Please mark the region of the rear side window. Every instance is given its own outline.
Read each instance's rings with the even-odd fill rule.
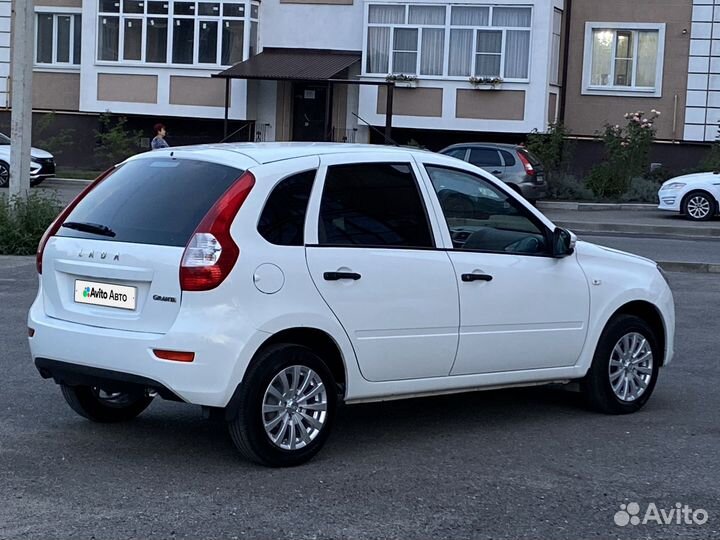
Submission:
[[[304,229],[307,207],[316,173],[315,169],[287,177],[275,186],[266,203],[261,215],[258,225],[258,232],[269,242],[276,245],[293,246],[304,246]]]
[[[496,149],[486,148],[472,148],[470,152],[469,161],[472,164],[481,167],[501,167],[502,165],[498,151]]]
[[[445,155],[452,157],[463,160],[465,159],[466,152],[466,148],[462,147],[464,148],[454,148],[444,152],[444,156]]]
[[[57,236],[99,239],[109,241],[185,247],[195,229],[212,206],[221,196],[242,174],[242,170],[218,164],[194,160],[161,158],[135,160],[120,166],[92,190],[73,210],[64,222],[72,222],[105,226],[114,234],[102,235],[61,227]]]
[[[433,240],[424,204],[411,168],[408,164],[381,163],[332,166],[328,168],[321,204],[318,235],[321,245],[346,245],[392,247],[434,247]]]
[[[512,153],[505,150],[500,150],[500,151],[505,162],[505,166],[507,167],[511,167],[516,165],[516,160]]]

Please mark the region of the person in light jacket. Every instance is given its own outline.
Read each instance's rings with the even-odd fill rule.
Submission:
[[[151,142],[151,149],[153,150],[165,148],[169,147],[169,145],[165,139],[166,134],[167,134],[165,125],[158,123],[153,128],[155,135]]]

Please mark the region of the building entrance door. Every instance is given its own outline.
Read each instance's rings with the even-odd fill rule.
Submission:
[[[328,95],[328,90],[327,86],[314,83],[293,83],[293,112],[292,141],[327,141],[327,123],[328,105],[327,101]]]

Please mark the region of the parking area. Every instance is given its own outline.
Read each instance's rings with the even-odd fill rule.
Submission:
[[[24,318],[36,290],[37,279],[31,258],[0,258],[0,300],[4,324],[0,339],[0,371],[3,375],[0,405],[0,538],[279,538],[667,538],[717,538],[720,534],[720,465],[716,459],[720,441],[720,377],[716,334],[710,327],[720,301],[720,277],[677,273],[670,275],[678,310],[676,362],[662,371],[654,397],[640,413],[618,418],[585,411],[576,394],[556,388],[518,389],[344,407],[326,449],[309,464],[293,469],[275,470],[251,465],[238,457],[222,423],[201,419],[199,408],[157,400],[138,420],[122,425],[95,425],[76,416],[65,404],[56,385],[39,377],[29,359]],[[710,519],[703,525],[615,525],[614,517],[624,503],[670,509],[677,503],[707,511]]]

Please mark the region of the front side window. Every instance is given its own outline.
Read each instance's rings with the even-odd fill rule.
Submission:
[[[664,25],[647,25],[655,28],[611,28],[588,25],[586,39],[584,86],[585,92],[604,91],[625,91],[646,92],[655,96],[661,89],[662,55],[664,39]]]
[[[415,177],[409,164],[401,163],[369,163],[330,166],[327,171],[320,209],[318,237],[320,245],[414,248],[424,248],[435,247],[424,205]]]
[[[40,66],[45,65],[65,66],[70,67],[80,65],[80,46],[81,42],[80,35],[82,25],[80,14],[49,13],[36,13],[36,45],[35,64]]]
[[[542,225],[513,198],[484,179],[466,172],[435,166],[427,166],[426,168],[438,197],[455,249],[489,252],[534,255],[548,255],[548,243]]]
[[[307,207],[316,173],[315,169],[286,177],[274,188],[265,205],[258,224],[258,232],[269,242],[276,245],[291,246],[304,246],[304,229]]]
[[[479,77],[498,77],[509,80],[526,81],[529,77],[530,30],[532,19],[532,8],[526,7],[441,5],[387,5],[369,4],[365,69],[367,74],[402,74],[426,76]]]
[[[237,0],[224,0],[220,2],[197,1],[123,0],[98,0],[98,42],[97,59],[101,61],[120,62],[136,62],[181,65],[199,64],[217,66],[233,65],[246,59],[244,44],[246,31],[250,42],[247,54],[251,56],[257,53],[257,21],[259,13],[259,4],[251,4],[249,13],[244,2]]]

